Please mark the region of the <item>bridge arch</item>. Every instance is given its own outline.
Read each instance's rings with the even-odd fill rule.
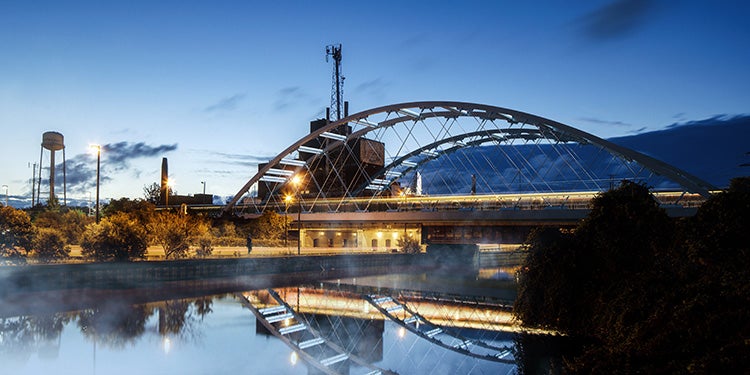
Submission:
[[[611,186],[612,182],[624,179],[642,181],[651,186],[707,195],[714,187],[689,173],[656,159],[562,123],[516,110],[482,104],[447,101],[427,101],[394,104],[370,109],[346,117],[338,121],[311,123],[311,132],[288,147],[267,163],[259,165],[258,172],[246,182],[224,208],[225,213],[236,207],[259,212],[271,206],[284,207],[284,194],[293,194],[300,208],[336,211],[347,201],[353,202],[357,210],[369,207],[371,199],[403,193],[445,195],[471,194],[536,193],[574,191],[602,191]],[[429,178],[425,191],[416,191],[415,186],[422,175]],[[301,184],[289,183],[294,175],[305,177]],[[254,186],[257,195],[243,198]]]

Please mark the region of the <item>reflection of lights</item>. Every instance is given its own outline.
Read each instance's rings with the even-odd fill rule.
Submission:
[[[393,232],[392,234],[392,238],[394,239],[398,238],[398,234],[397,232]]]
[[[298,355],[297,353],[293,351],[290,355],[290,362],[292,366],[296,365],[298,361]]]
[[[368,314],[370,310],[370,306],[369,302],[365,301],[363,301],[363,313]]]
[[[283,322],[283,326],[285,327],[290,325],[291,321],[291,318],[286,318]]]
[[[407,330],[403,327],[400,327],[398,331],[398,335],[401,339],[405,337],[406,331]]]
[[[378,238],[382,238],[383,234],[382,232],[377,232],[376,235]]]
[[[170,352],[171,348],[171,341],[169,337],[164,337],[162,341],[163,352],[164,350],[165,354],[168,354]]]

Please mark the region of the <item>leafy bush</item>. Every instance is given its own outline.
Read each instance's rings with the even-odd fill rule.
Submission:
[[[34,232],[32,224],[29,216],[26,212],[7,206],[0,206],[0,257],[16,259],[25,256],[31,248]],[[24,251],[23,255],[20,250]]]
[[[118,212],[101,220],[99,224],[91,224],[86,227],[81,244],[83,255],[98,260],[108,260],[125,261],[144,257],[148,244],[148,235],[144,228],[140,225],[136,217],[126,213]]]
[[[48,228],[39,228],[33,240],[34,255],[41,261],[46,262],[68,258],[70,251],[70,247],[66,244],[64,236],[59,230]]]
[[[212,244],[212,237],[207,235],[201,237],[197,239],[198,245],[196,252],[196,256],[201,257],[206,257],[212,254],[214,248]]]

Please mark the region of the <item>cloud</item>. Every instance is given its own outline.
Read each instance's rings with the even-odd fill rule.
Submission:
[[[375,99],[379,100],[383,100],[386,96],[387,89],[388,84],[384,80],[380,78],[376,78],[362,83],[353,88],[353,93],[361,95],[367,95]]]
[[[236,94],[229,97],[224,98],[213,104],[203,109],[204,112],[210,112],[231,111],[236,109],[238,105],[246,96],[246,94]]]
[[[167,145],[162,145],[154,147],[148,145],[143,142],[134,143],[126,142],[117,142],[119,143],[109,144],[102,146],[102,153],[105,154],[108,164],[121,168],[126,168],[130,159],[158,156],[177,149],[177,144]]]
[[[583,20],[585,35],[593,39],[603,41],[624,36],[637,30],[647,19],[653,12],[656,0],[616,0],[586,15]]]
[[[605,125],[620,126],[629,127],[634,125],[625,122],[619,121],[614,121],[595,118],[589,117],[583,117],[579,120],[599,125]]]
[[[290,87],[286,87],[279,90],[277,94],[278,96],[275,102],[274,106],[276,110],[284,110],[290,108],[294,106],[301,101],[308,101],[312,98],[308,94],[304,92],[302,88],[298,86],[294,86]]]
[[[233,154],[209,151],[212,163],[218,163],[228,165],[236,165],[246,167],[256,166],[261,163],[265,163],[277,155],[255,155],[237,154]]]
[[[177,144],[169,145],[150,146],[142,142],[135,143],[125,142],[111,144],[102,145],[102,161],[100,173],[100,185],[112,181],[110,174],[116,172],[130,170],[130,163],[132,159],[155,157],[177,149]],[[90,191],[96,186],[96,156],[89,154],[79,154],[65,160],[66,175],[63,177],[63,163],[56,165],[56,186],[61,186],[64,178],[67,185],[68,193],[82,193]],[[136,176],[141,173],[137,170],[131,170]],[[48,184],[48,180],[41,183]]]

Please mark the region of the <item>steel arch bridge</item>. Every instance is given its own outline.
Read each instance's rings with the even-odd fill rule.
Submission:
[[[620,180],[639,181],[658,190],[697,194],[705,198],[716,187],[684,171],[654,158],[615,144],[571,126],[538,116],[510,109],[482,104],[447,101],[426,101],[395,104],[369,109],[333,122],[322,120],[311,122],[311,132],[288,147],[267,163],[259,165],[257,173],[250,178],[224,207],[224,212],[259,213],[269,209],[280,211],[291,204],[306,212],[326,212],[391,210],[401,197],[499,197],[507,195],[531,194],[545,196],[582,192],[595,193],[604,191]]]

